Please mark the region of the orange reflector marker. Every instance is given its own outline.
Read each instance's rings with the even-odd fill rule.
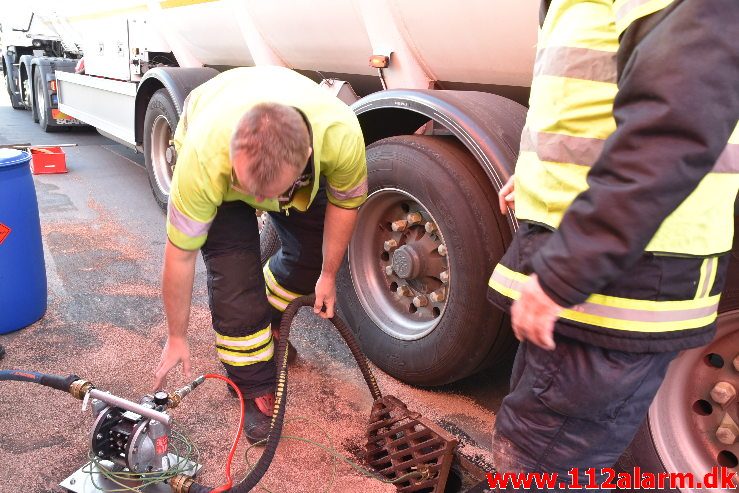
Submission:
[[[52,119],[57,120],[63,119],[66,120],[70,120],[74,118],[64,113],[57,109],[53,109],[51,110],[52,114]]]
[[[369,63],[371,67],[380,69],[383,68],[388,68],[389,64],[390,57],[383,55],[374,55],[369,58]]]
[[[57,87],[56,80],[53,80],[49,81],[49,88],[52,92],[56,92],[57,91]]]

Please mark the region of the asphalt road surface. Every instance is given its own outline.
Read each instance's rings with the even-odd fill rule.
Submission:
[[[65,149],[69,173],[34,176],[42,226],[49,299],[46,317],[32,326],[0,337],[7,354],[0,362],[0,369],[21,369],[60,374],[76,374],[91,381],[99,388],[135,401],[152,389],[153,373],[165,340],[166,327],[160,295],[160,273],[165,240],[165,216],[152,198],[141,155],[88,129],[67,130],[57,133],[44,133],[32,120],[30,112],[11,109],[5,93],[0,98],[0,144],[78,144]],[[69,395],[30,384],[0,381],[0,493],[63,491],[56,485],[86,463],[93,416]],[[316,320],[304,311],[294,325],[292,339],[300,353],[296,365],[291,366],[286,434],[306,438],[334,448],[336,452],[357,462],[365,443],[365,432],[372,400],[346,348],[328,323]],[[400,398],[412,409],[440,424],[459,438],[461,452],[485,467],[489,462],[490,437],[495,414],[507,389],[508,374],[482,374],[437,390],[411,388],[376,370],[381,389]],[[222,482],[224,463],[238,418],[236,402],[221,384],[208,381],[171,412],[184,433],[198,446],[203,469],[199,481],[214,486]],[[395,491],[394,487],[363,477],[344,463],[335,464],[330,455],[304,441],[284,440],[262,485],[269,491]],[[216,358],[205,286],[205,268],[198,260],[190,328],[193,373],[223,372]],[[233,472],[237,480],[248,472],[242,442]],[[172,372],[168,387],[173,390],[187,381],[179,371]],[[252,461],[260,454],[258,450],[249,453]]]

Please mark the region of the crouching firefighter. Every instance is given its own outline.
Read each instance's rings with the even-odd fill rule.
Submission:
[[[493,442],[494,462],[499,471],[556,473],[567,479],[570,468],[611,468],[637,432],[673,358],[682,350],[702,346],[713,338],[720,294],[723,289],[733,234],[735,202],[739,188],[739,89],[739,47],[739,6],[732,0],[697,2],[686,0],[554,0],[544,3],[530,103],[514,177],[502,190],[503,205],[514,206],[520,227],[511,246],[491,275],[489,295],[496,305],[511,312],[514,332],[520,342],[512,374],[510,394],[504,399],[495,424]]]
[[[245,434],[251,442],[267,438],[273,406],[275,381],[274,341],[282,312],[295,297],[316,292],[315,312],[326,318],[334,316],[335,280],[357,218],[357,209],[368,195],[365,147],[359,123],[351,109],[306,77],[279,66],[230,69],[192,91],[187,100],[173,140],[178,154],[169,201],[162,287],[169,334],[155,376],[155,388],[161,387],[168,372],[180,362],[186,375],[190,377],[190,356],[187,333],[197,251],[201,251],[206,266],[208,294],[217,354],[227,373],[243,393],[246,405]],[[256,210],[267,211],[281,241],[281,248],[262,269]]]

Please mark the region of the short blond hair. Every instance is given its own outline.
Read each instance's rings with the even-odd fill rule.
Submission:
[[[231,159],[242,154],[248,157],[248,172],[255,187],[263,187],[275,179],[286,166],[302,172],[306,164],[306,158],[311,145],[309,131],[301,113],[295,108],[276,103],[261,103],[252,107],[240,118],[231,140]]]

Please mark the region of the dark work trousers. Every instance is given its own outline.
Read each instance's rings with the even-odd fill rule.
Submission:
[[[664,378],[669,364],[678,352],[650,353],[634,353],[605,349],[555,334],[556,350],[544,350],[529,342],[522,342],[516,355],[511,380],[511,392],[504,399],[497,415],[493,437],[493,462],[499,473],[512,472],[557,473],[561,482],[570,483],[570,468],[579,468],[579,483],[587,484],[586,469],[592,467],[599,473],[600,469],[612,467],[629,444],[645,418],[649,407]],[[598,475],[599,485],[606,478]],[[560,491],[534,489],[530,491]]]
[[[244,202],[223,202],[218,209],[202,251],[207,270],[208,295],[213,327],[219,338],[217,350],[227,374],[241,390],[245,398],[255,398],[274,391],[276,366],[269,352],[275,350],[271,334],[266,338],[260,337],[258,346],[249,346],[249,338],[271,326],[278,329],[281,312],[268,303],[262,266],[260,262],[260,243],[255,209]],[[299,294],[311,293],[320,274],[322,262],[323,223],[326,206],[325,190],[321,188],[307,212],[269,213],[280,239],[281,249],[269,260],[269,267],[277,283],[283,288]],[[243,363],[247,356],[260,355],[261,361]],[[229,338],[226,347],[220,339]],[[239,363],[227,358],[240,357]],[[235,346],[239,341],[245,349]]]

